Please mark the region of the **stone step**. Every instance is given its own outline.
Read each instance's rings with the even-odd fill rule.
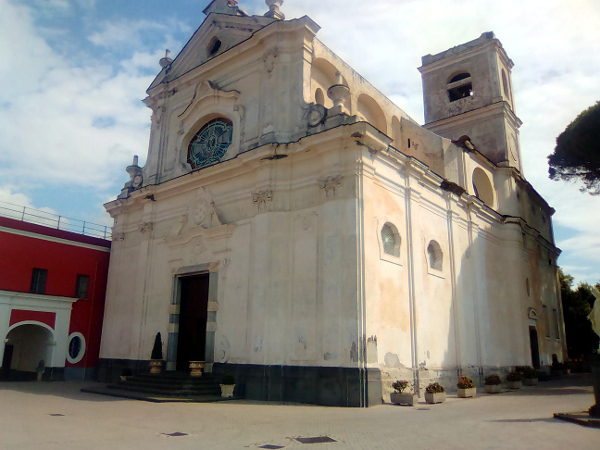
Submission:
[[[193,387],[214,386],[218,386],[219,382],[213,377],[209,378],[173,378],[145,376],[134,376],[129,378],[126,380],[122,380],[118,383],[133,384],[139,384],[159,386],[163,386],[167,389],[173,387]]]
[[[178,397],[195,396],[219,396],[221,391],[219,386],[210,386],[193,389],[184,389],[177,387],[166,389],[164,387],[151,385],[142,385],[132,384],[125,382],[120,382],[120,383],[106,386],[110,389],[137,392],[159,396],[174,396]]]
[[[115,389],[104,386],[95,386],[81,389],[82,392],[109,396],[113,397],[145,401],[157,403],[178,402],[193,402],[202,403],[228,401],[233,400],[239,399],[235,397],[229,398],[224,398],[219,395],[200,395],[178,396],[166,396],[158,394],[140,392],[122,389]]]

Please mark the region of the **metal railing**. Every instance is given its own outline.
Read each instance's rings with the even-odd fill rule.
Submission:
[[[111,240],[112,236],[111,227],[62,216],[32,208],[22,206],[0,201],[0,216],[44,226],[60,230],[102,239]]]

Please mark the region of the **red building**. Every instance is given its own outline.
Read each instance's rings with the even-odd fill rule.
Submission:
[[[42,371],[44,379],[58,380],[67,379],[95,379],[98,362],[110,250],[110,244],[105,227],[88,228],[88,232],[100,229],[99,238],[0,216],[0,336],[5,344],[0,346],[1,376],[5,379],[33,379]],[[59,228],[69,227],[74,222],[57,219]],[[42,223],[49,223],[46,218]]]

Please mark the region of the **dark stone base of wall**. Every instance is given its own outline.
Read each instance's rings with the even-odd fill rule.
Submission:
[[[22,371],[11,369],[7,370],[3,369],[0,376],[0,381],[36,381],[38,376],[38,372]],[[42,377],[42,381],[64,381],[64,372],[65,368],[56,368],[46,367]]]
[[[118,381],[124,369],[130,369],[134,374],[145,373],[149,373],[150,369],[149,362],[148,360],[137,360],[115,359],[100,359],[98,367],[98,380],[107,383],[114,383]]]
[[[64,370],[64,381],[98,381],[98,369],[94,367],[66,367]]]
[[[214,363],[212,375],[219,381],[226,374],[234,375],[236,384],[235,393],[237,397],[255,400],[300,403],[328,406],[361,407],[375,406],[382,404],[382,391],[381,374],[379,369],[337,368],[329,367],[271,366],[236,364],[224,364]],[[149,373],[149,361],[132,360],[100,359],[98,372],[100,382],[115,383],[125,368],[131,369],[134,374]]]
[[[329,406],[360,407],[374,406],[382,404],[382,396],[381,375],[379,369],[370,369],[362,372],[357,368],[306,367],[300,366],[272,366],[229,364],[215,364],[213,366],[213,375],[218,379],[227,374],[233,375],[236,383],[235,395],[243,398],[257,400],[302,403]],[[367,387],[361,396],[361,386]]]

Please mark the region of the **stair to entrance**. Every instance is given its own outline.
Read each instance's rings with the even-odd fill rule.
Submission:
[[[191,377],[188,373],[176,372],[168,372],[159,374],[139,374],[106,386],[86,388],[81,391],[86,392],[125,398],[144,400],[154,402],[209,402],[231,400],[221,397],[221,392],[218,380],[210,374],[204,374],[200,377]]]

